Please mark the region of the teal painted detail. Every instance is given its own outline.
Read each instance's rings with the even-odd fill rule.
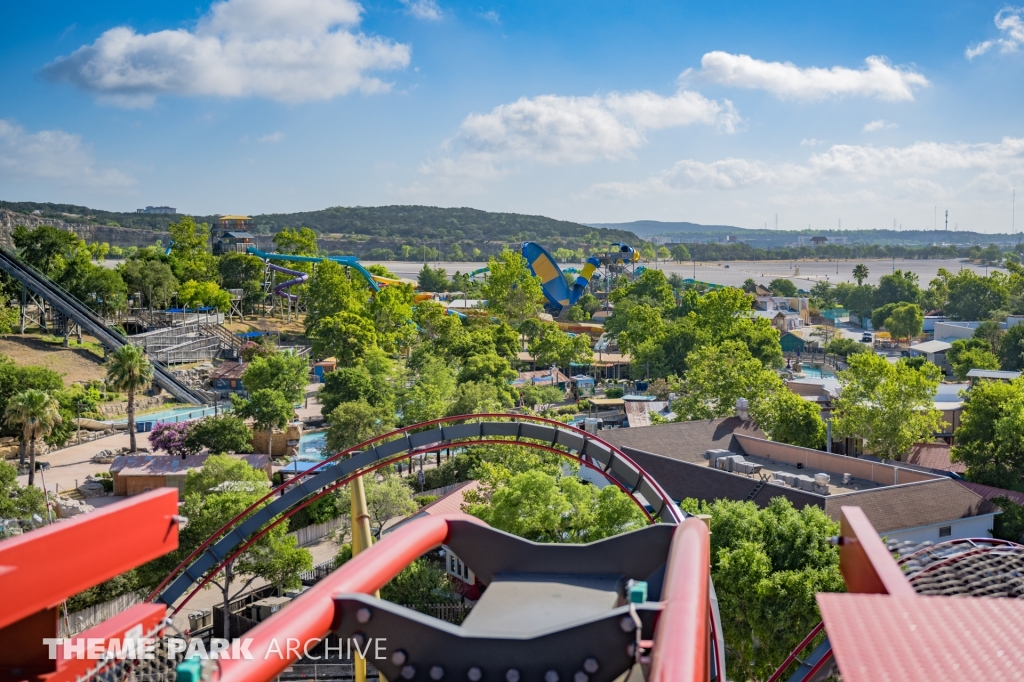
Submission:
[[[267,253],[259,250],[254,247],[248,247],[247,252],[263,260],[276,260],[298,262],[309,262],[318,263],[324,260],[329,260],[344,266],[352,268],[361,274],[374,292],[380,292],[380,285],[373,279],[373,275],[360,264],[357,256],[338,256],[316,257],[285,254]]]
[[[631,581],[631,583],[628,587],[629,593],[629,602],[635,604],[641,604],[647,601],[648,589],[648,584],[644,581]]]
[[[177,682],[202,682],[202,661],[197,656],[186,660],[178,664],[175,669]]]

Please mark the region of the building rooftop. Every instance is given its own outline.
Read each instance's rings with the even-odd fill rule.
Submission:
[[[1001,497],[1005,497],[1010,499],[1019,505],[1024,506],[1024,493],[985,485],[968,481],[960,480],[956,480],[957,483],[966,488],[990,501],[994,498]]]
[[[949,350],[953,346],[948,342],[934,340],[910,346],[910,350],[922,353],[937,353]]]
[[[989,379],[1008,380],[1012,381],[1021,376],[1021,372],[1013,371],[992,370],[978,369],[971,369],[966,376],[970,379],[980,378]]]
[[[247,364],[240,362],[224,362],[214,369],[209,375],[211,380],[224,379],[240,379],[246,368]]]
[[[109,469],[110,473],[122,476],[155,476],[180,474],[184,475],[188,470],[202,467],[209,455],[204,453],[183,458],[169,455],[126,455],[116,457]],[[265,454],[245,454],[231,456],[245,461],[255,469],[265,469],[271,462],[270,456]]]
[[[966,470],[966,466],[962,463],[952,463],[950,459],[951,451],[951,445],[944,443],[921,443],[913,445],[907,457],[906,462],[912,464],[940,471],[945,471],[963,474]]]
[[[734,434],[740,433],[764,439],[765,435],[750,419],[746,421],[734,416],[725,418],[664,424],[635,429],[619,429],[600,432],[601,438],[618,447],[627,447],[687,462],[706,464],[704,453],[710,449],[726,449],[742,453],[734,439]]]

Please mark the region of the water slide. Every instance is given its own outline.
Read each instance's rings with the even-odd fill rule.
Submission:
[[[554,314],[559,314],[566,308],[576,303],[585,292],[594,272],[602,263],[596,255],[588,259],[571,288],[553,257],[539,244],[532,242],[525,242],[522,247],[522,255],[527,261],[531,270],[541,281],[543,293],[548,302],[546,307]]]
[[[274,290],[277,295],[288,299],[293,302],[298,300],[298,296],[284,290],[292,286],[304,283],[309,279],[309,274],[302,271],[294,270],[282,267],[273,263],[268,263],[268,267],[274,271],[293,276],[294,278],[286,281],[276,286]]]
[[[249,247],[246,252],[265,261],[273,260],[284,261],[318,263],[324,260],[329,260],[353,269],[363,276],[367,283],[374,292],[380,292],[379,280],[383,280],[385,284],[399,281],[375,276],[359,263],[358,256],[337,256],[317,257],[264,252],[254,247]],[[289,273],[298,271],[285,271]]]

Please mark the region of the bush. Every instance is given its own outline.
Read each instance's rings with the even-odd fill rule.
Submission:
[[[617,398],[621,398],[624,394],[623,389],[618,387],[613,387],[606,389],[605,394],[606,398],[612,399]]]
[[[437,500],[439,496],[433,495],[425,495],[414,498],[415,501],[421,508]]]
[[[867,347],[853,339],[847,338],[837,338],[830,341],[824,348],[824,352],[846,358],[852,355],[869,351]]]

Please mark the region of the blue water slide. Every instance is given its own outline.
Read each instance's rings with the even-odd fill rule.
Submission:
[[[531,242],[525,242],[522,246],[522,255],[527,261],[532,272],[541,280],[542,290],[548,302],[546,307],[557,315],[563,308],[573,305],[585,293],[590,280],[596,269],[602,264],[598,257],[589,258],[580,272],[571,288],[553,257],[541,245]]]
[[[248,247],[247,252],[265,261],[276,260],[282,261],[319,263],[326,259],[353,269],[360,273],[374,292],[380,292],[380,285],[373,279],[373,275],[360,264],[357,256],[335,256],[319,257],[272,253],[264,252],[253,247]]]

